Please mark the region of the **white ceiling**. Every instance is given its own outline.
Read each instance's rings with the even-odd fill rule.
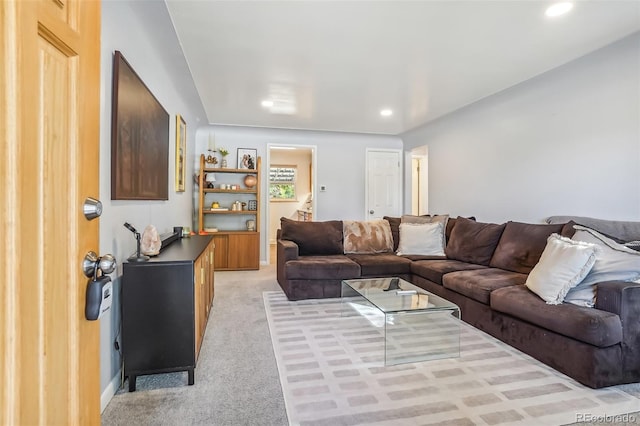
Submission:
[[[239,1],[165,0],[210,124],[218,124],[388,134],[399,134],[570,61],[640,30],[640,2],[633,0],[577,1],[571,13],[555,19],[546,18],[544,12],[550,1],[511,0],[493,1],[478,0],[468,1]],[[276,113],[260,105],[265,98],[274,100]],[[380,117],[379,110],[390,107],[394,112],[390,117]]]

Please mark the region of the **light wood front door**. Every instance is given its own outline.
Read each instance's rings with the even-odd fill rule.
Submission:
[[[90,425],[100,423],[99,344],[99,322],[84,319],[86,280],[82,272],[81,261],[87,251],[98,251],[98,220],[89,221],[81,214],[85,197],[98,197],[100,50],[100,2],[92,0],[0,0],[0,132],[3,137],[0,146],[0,219],[3,244],[0,251],[0,425]]]

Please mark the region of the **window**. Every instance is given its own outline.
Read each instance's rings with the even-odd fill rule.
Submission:
[[[269,192],[270,200],[279,201],[296,201],[296,166],[280,165],[273,165],[270,167],[269,180]]]

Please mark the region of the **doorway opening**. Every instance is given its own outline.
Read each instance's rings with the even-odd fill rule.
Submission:
[[[268,230],[267,239],[268,249],[266,262],[270,264],[276,264],[276,241],[277,231],[280,227],[280,218],[284,217],[292,220],[307,221],[313,221],[316,209],[315,198],[316,164],[316,147],[311,145],[275,144],[268,144],[267,155],[267,170],[266,180],[268,207],[266,210]]]
[[[413,215],[424,215],[428,214],[428,149],[426,145],[413,149],[411,152],[411,211]]]

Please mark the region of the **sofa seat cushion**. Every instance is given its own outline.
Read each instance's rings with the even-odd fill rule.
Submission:
[[[296,260],[291,260],[285,263],[285,267],[287,279],[291,280],[298,279],[348,279],[360,277],[360,265],[344,255],[327,255],[325,256],[301,256]]]
[[[347,255],[351,260],[357,263],[360,267],[361,276],[381,276],[379,277],[411,273],[411,260],[391,253],[379,253],[377,254],[351,254]]]
[[[491,260],[490,265],[492,267],[520,273],[528,274],[538,262],[542,253],[546,246],[548,237],[553,233],[561,233],[564,224],[530,224],[509,221],[506,225]]]
[[[423,260],[446,260],[446,256],[442,256],[424,255],[401,255],[401,257],[414,261]]]
[[[565,303],[558,305],[551,305],[546,303],[534,293],[529,290],[524,286],[512,286],[494,290],[491,294],[490,307],[496,311],[502,312],[559,334],[599,347],[607,347],[622,342],[622,324],[618,315],[597,309],[578,306]]]
[[[438,284],[442,285],[442,281],[443,275],[452,272],[459,271],[483,269],[487,268],[486,266],[468,263],[460,261],[447,259],[448,260],[426,260],[414,261],[411,265],[411,272]]]
[[[443,277],[443,286],[449,289],[473,299],[484,304],[489,305],[492,291],[504,287],[524,284],[528,275],[495,268],[488,268],[479,270],[450,272]]]

